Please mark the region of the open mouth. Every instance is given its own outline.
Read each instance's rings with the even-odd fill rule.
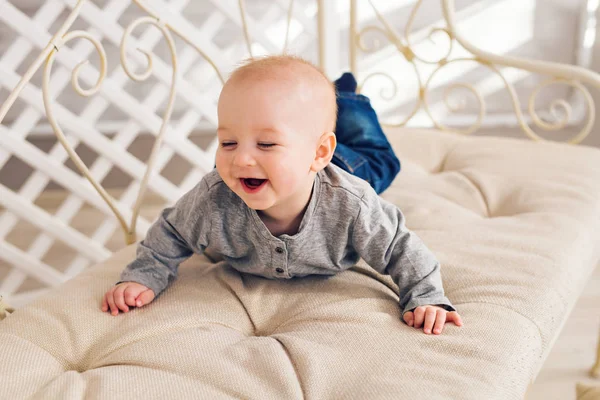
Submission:
[[[258,191],[265,185],[267,181],[266,179],[246,178],[242,178],[240,179],[242,186],[247,193],[254,193]]]

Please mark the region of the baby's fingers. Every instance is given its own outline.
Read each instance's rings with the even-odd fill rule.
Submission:
[[[105,294],[102,299],[101,311],[106,312],[108,311],[108,306],[107,297],[108,293],[105,293]]]
[[[437,309],[434,307],[427,307],[426,311],[425,312],[425,320],[423,329],[425,334],[430,334],[432,331],[433,326],[435,321],[436,321]]]
[[[425,312],[427,307],[421,306],[414,308],[414,321],[413,326],[419,330],[422,326],[424,322],[425,318]]]
[[[115,316],[119,314],[119,310],[115,303],[114,298],[114,290],[108,291],[105,297],[107,302],[110,309],[110,313]]]
[[[407,325],[411,327],[413,326],[414,322],[414,315],[412,311],[405,312],[403,318]]]
[[[129,286],[125,288],[124,293],[124,299],[126,304],[131,307],[136,306],[136,300],[137,296],[144,290],[141,290],[137,287],[133,286]]]
[[[451,312],[448,312],[446,316],[446,322],[454,322],[454,324],[458,326],[463,326],[462,319],[458,313],[454,311]]]
[[[115,303],[118,308],[119,309],[124,312],[128,312],[129,311],[129,307],[125,303],[124,292],[125,288],[123,286],[119,285],[115,288],[114,295],[114,299]]]
[[[447,313],[443,311],[439,311],[437,314],[433,330],[434,335],[435,334],[440,334],[442,333],[447,316]]]
[[[155,296],[153,291],[150,289],[148,289],[144,291],[137,297],[135,306],[139,307],[143,306],[149,303],[153,300]]]

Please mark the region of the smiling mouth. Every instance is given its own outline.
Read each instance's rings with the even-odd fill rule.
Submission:
[[[268,180],[267,179],[245,178],[240,178],[240,181],[244,190],[248,193],[254,193],[258,191],[265,185]]]

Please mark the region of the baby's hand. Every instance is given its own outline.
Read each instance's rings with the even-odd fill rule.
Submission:
[[[155,295],[152,290],[141,284],[134,282],[122,282],[117,285],[112,287],[104,296],[102,303],[102,311],[106,312],[110,309],[112,315],[118,315],[119,311],[128,312],[130,306],[140,307],[149,303],[154,300]]]
[[[406,312],[403,317],[408,326],[413,326],[418,329],[420,329],[422,325],[424,333],[429,334],[433,332],[436,335],[441,333],[446,322],[454,322],[455,325],[462,326],[462,320],[459,314],[455,311],[450,312],[439,306],[427,305],[417,307],[412,311]]]

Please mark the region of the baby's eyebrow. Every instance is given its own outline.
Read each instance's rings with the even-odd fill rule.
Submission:
[[[270,128],[265,128],[261,130],[260,129],[260,133],[265,134],[271,134],[280,135],[281,133],[281,131],[275,128],[274,128],[268,127]]]

